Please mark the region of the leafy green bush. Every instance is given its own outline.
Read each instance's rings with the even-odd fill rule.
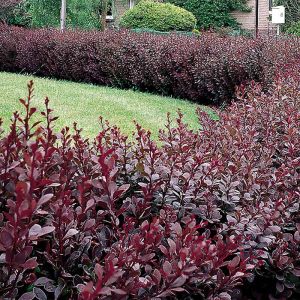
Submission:
[[[59,27],[60,23],[60,16],[61,0],[23,0],[20,4],[15,7],[8,21],[9,24],[25,26],[37,28],[46,27]],[[67,0],[67,26],[73,28],[94,29],[99,27],[99,16],[98,12],[99,4],[99,0],[81,1],[83,0]]]
[[[159,31],[151,29],[141,28],[135,28],[137,29],[133,29],[130,31],[137,33],[147,33],[161,35],[166,35],[175,34],[179,36],[192,36],[190,37],[200,36],[201,34],[200,30],[194,29],[191,31],[171,31],[173,32],[167,31]]]
[[[196,23],[196,19],[194,15],[186,10],[182,8],[176,6],[169,3],[161,3],[148,0],[143,0],[132,9],[128,10],[121,19],[120,24],[121,27],[129,28],[134,29],[141,28],[145,28],[160,31],[190,31],[195,28]]]
[[[29,9],[30,7],[30,0],[22,0],[24,1],[19,1],[17,5],[13,7],[13,8],[7,18],[7,23],[11,25],[14,25],[28,27],[31,25],[32,20],[32,16]]]
[[[1,0],[0,3],[0,22],[7,22],[8,18],[10,17],[14,9],[19,3],[22,0]]]
[[[100,24],[99,13],[98,7],[99,9],[99,0],[91,0],[87,1],[79,0],[68,0],[69,2],[69,13],[68,15],[67,26],[69,22],[69,26],[74,28],[93,29],[99,28]]]
[[[282,29],[285,31],[289,31],[289,28],[294,26],[294,23],[298,22],[300,19],[300,1],[298,0],[274,0],[273,2],[274,6],[280,5],[285,6],[286,10],[285,17],[285,24],[283,24]]]
[[[230,13],[232,11],[237,9],[243,11],[248,11],[251,9],[246,5],[248,0],[169,0],[167,1],[174,4],[186,9],[194,14],[197,20],[197,24],[200,28],[205,29],[225,27],[230,27],[237,28],[239,24],[238,24],[236,20]]]
[[[300,36],[300,20],[297,22],[296,22],[290,26],[287,30],[288,35],[289,34],[291,34],[295,35]]]
[[[37,28],[42,27],[58,27],[60,23],[60,10],[61,0],[54,0],[50,1],[46,0],[32,0],[28,9],[31,16],[31,23],[30,25]]]

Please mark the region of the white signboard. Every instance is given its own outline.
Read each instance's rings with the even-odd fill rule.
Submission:
[[[272,23],[275,24],[284,24],[285,22],[285,7],[283,6],[279,6],[275,7],[272,7]]]

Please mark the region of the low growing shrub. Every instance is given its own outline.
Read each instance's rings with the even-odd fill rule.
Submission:
[[[9,133],[0,132],[0,298],[39,299],[151,299],[264,299],[268,298],[286,299],[299,297],[300,275],[300,219],[299,208],[300,186],[300,135],[299,120],[300,82],[297,71],[290,71],[287,78],[278,77],[276,83],[269,91],[263,92],[257,83],[237,90],[239,102],[219,113],[220,121],[212,121],[203,111],[197,110],[202,130],[197,132],[189,130],[179,111],[176,127],[172,127],[169,117],[165,129],[160,132],[161,147],[157,147],[150,134],[137,124],[133,143],[121,134],[119,129],[100,119],[101,130],[94,142],[84,139],[75,123],[73,132],[67,127],[56,133],[54,129],[55,119],[49,106],[49,100],[45,99],[44,123],[31,123],[32,116],[38,112],[31,105],[33,86],[30,82],[28,98],[19,100],[24,107],[25,114],[14,113]]]
[[[275,69],[278,65],[285,63],[299,56],[299,40],[278,40],[250,39],[243,37],[217,37],[213,35],[187,36],[175,34],[161,35],[145,33],[139,34],[127,31],[108,31],[103,33],[97,32],[71,31],[64,33],[54,30],[33,30],[11,27],[1,27],[0,34],[0,70],[33,73],[37,75],[125,88],[133,88],[145,91],[188,99],[200,103],[212,103],[217,104],[230,101],[234,94],[236,86],[251,80],[259,81],[265,84],[272,82]]]
[[[155,30],[164,32],[165,31],[192,31],[195,27],[196,23],[196,19],[193,14],[184,9],[168,3],[162,3],[149,0],[141,0],[134,8],[129,10],[125,12],[120,21],[120,26],[131,29],[143,28]]]

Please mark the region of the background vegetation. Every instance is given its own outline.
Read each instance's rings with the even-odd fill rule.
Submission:
[[[55,27],[59,26],[60,0],[46,1],[48,0],[3,0],[7,9],[2,9],[2,14],[8,23],[13,24],[31,27]],[[235,9],[246,10],[250,10],[247,6],[247,0],[167,0],[165,2],[171,3],[186,9],[194,14],[197,19],[197,26],[204,29],[224,27],[238,27],[238,23],[229,13]],[[68,0],[68,13],[67,26],[72,27],[83,28],[88,29],[100,27],[100,18],[102,10],[110,6],[111,0],[92,0],[88,1],[74,0]],[[173,16],[169,18],[174,22],[180,22],[178,26],[182,26],[181,21]],[[158,9],[160,15],[164,14],[164,6],[160,5]],[[158,23],[157,17],[149,12],[153,20],[152,23]],[[160,28],[163,24],[152,24],[152,29]],[[125,22],[124,26],[141,26],[146,24],[127,24]],[[180,19],[186,19],[182,15]]]
[[[55,0],[49,1],[47,0],[24,0],[10,7],[10,11],[6,11],[5,19],[10,24],[37,28],[44,27],[58,27],[60,22],[60,10],[61,0]],[[87,1],[75,0],[67,0],[67,26],[74,28],[92,29],[99,28],[100,24],[100,19],[99,15],[101,6],[101,0],[91,0]]]
[[[168,0],[169,2],[179,6],[185,8],[191,12],[196,16],[197,20],[197,25],[199,28],[206,29],[224,27],[238,27],[238,24],[235,18],[230,15],[230,12],[237,9],[244,11],[249,11],[249,7],[247,5],[247,0]]]
[[[283,29],[289,33],[296,34],[300,35],[299,25],[295,24],[295,23],[300,22],[300,1],[298,0],[275,0],[274,4],[277,5],[281,5],[285,6],[286,10],[286,22],[283,26]]]
[[[188,11],[182,8],[176,6],[169,3],[162,3],[146,0],[144,0],[139,3],[132,9],[128,10],[121,19],[120,26],[131,29],[144,28],[160,31],[166,32],[167,31],[192,31],[195,27],[196,23],[196,19],[194,15]]]

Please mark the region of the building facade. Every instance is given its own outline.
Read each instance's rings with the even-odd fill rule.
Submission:
[[[135,4],[135,0],[117,0],[113,1],[113,6],[109,9],[107,20],[112,23],[117,25],[119,23],[120,19],[125,12],[129,9],[133,8]]]
[[[272,25],[269,17],[272,6],[272,0],[249,0],[248,5],[252,8],[251,12],[242,12],[236,11],[231,14],[237,19],[237,21],[242,25],[240,26],[244,29],[252,30],[256,29],[256,1],[258,1],[258,29],[264,31],[268,30],[272,28]]]
[[[261,30],[266,31],[272,28],[272,25],[269,19],[269,13],[272,7],[272,0],[248,0],[248,5],[252,8],[251,12],[242,12],[238,11],[231,13],[237,20],[241,25],[242,29],[253,30],[256,28],[256,1],[258,1],[258,29]],[[135,0],[115,0],[109,16],[108,17],[114,24],[118,24],[121,17],[128,9],[132,8],[135,4]]]

